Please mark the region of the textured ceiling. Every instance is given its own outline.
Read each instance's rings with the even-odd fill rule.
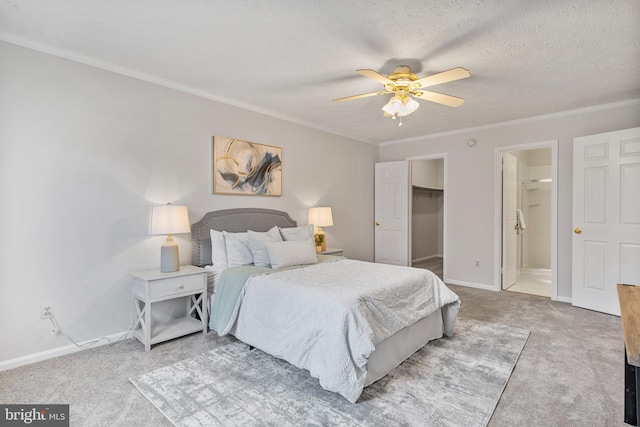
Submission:
[[[375,0],[234,0],[112,0],[0,0],[0,39],[150,80],[228,103],[367,142],[380,143],[523,118],[640,97],[640,0],[400,0],[395,2]],[[467,99],[461,107],[453,108],[420,100],[420,108],[405,119],[402,128],[389,118],[383,118],[381,109],[389,95],[333,104],[331,99],[380,90],[383,86],[356,73],[355,69],[370,68],[389,75],[397,65],[409,65],[420,77],[459,66],[469,69],[471,78],[436,86],[429,89]]]

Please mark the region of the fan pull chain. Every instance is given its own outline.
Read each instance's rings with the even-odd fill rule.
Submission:
[[[401,117],[400,118],[398,126],[402,126],[403,125],[402,121],[402,117],[397,115],[397,112],[390,117],[394,120],[396,120],[397,117]]]

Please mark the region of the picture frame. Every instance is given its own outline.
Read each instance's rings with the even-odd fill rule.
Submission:
[[[282,148],[218,135],[213,136],[213,194],[242,195],[282,196]]]

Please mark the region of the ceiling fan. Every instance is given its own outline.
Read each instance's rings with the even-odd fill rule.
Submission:
[[[419,107],[419,103],[410,96],[453,107],[457,107],[464,103],[464,99],[453,96],[430,91],[421,90],[428,87],[470,77],[470,72],[463,68],[459,67],[421,78],[412,72],[408,65],[396,66],[392,74],[385,76],[371,69],[365,69],[355,70],[359,73],[384,85],[384,90],[341,98],[332,101],[339,102],[386,94],[393,94],[392,98],[382,108],[384,112],[384,117],[400,118],[399,126],[402,126],[402,118],[412,113]]]

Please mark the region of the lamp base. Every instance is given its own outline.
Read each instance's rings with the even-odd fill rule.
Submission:
[[[162,273],[174,272],[179,271],[179,253],[178,244],[174,242],[168,238],[166,242],[161,246],[161,265],[160,269]]]

